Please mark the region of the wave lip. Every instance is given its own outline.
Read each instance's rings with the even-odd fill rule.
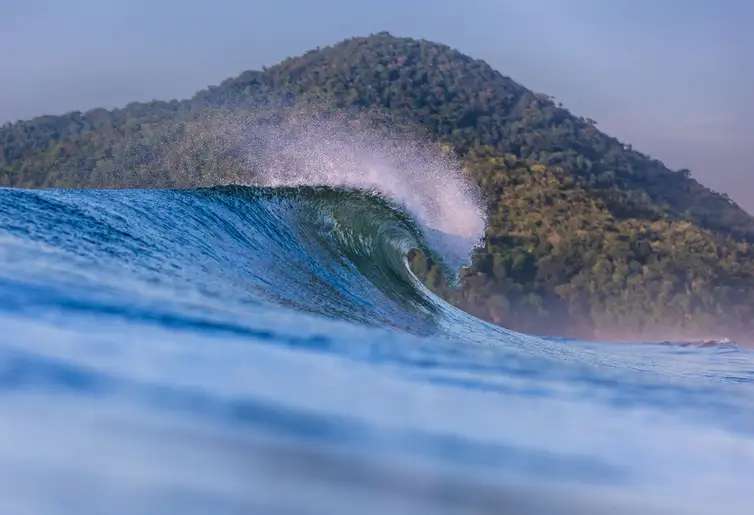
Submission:
[[[286,112],[272,121],[224,112],[199,121],[188,127],[183,140],[175,144],[173,149],[179,156],[168,155],[165,166],[187,168],[185,155],[218,156],[229,154],[234,157],[227,167],[231,172],[213,173],[219,164],[200,159],[188,166],[187,177],[208,177],[210,183],[202,182],[201,186],[232,185],[259,186],[277,188],[300,187],[327,187],[368,192],[382,197],[409,213],[419,225],[431,231],[464,241],[468,248],[455,254],[469,253],[472,247],[480,242],[485,228],[485,211],[477,185],[467,177],[458,161],[441,147],[427,142],[407,132],[387,134],[378,130],[366,119],[334,115],[324,116],[306,110]]]

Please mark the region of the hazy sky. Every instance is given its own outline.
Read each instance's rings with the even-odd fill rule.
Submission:
[[[119,107],[133,100],[186,98],[197,90],[247,69],[257,69],[314,47],[334,43],[346,37],[382,31],[443,42],[481,59],[533,90],[553,95],[574,113],[595,118],[602,129],[675,168],[687,167],[705,184],[728,193],[750,211],[754,212],[754,0],[462,0],[204,1],[0,0],[0,122],[102,106]]]

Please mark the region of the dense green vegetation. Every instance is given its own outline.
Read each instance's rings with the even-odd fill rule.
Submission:
[[[436,43],[394,37],[384,33],[355,39],[289,59],[264,71],[248,71],[183,101],[136,103],[122,109],[41,117],[0,128],[0,185],[33,187],[54,186],[174,186],[212,183],[220,168],[231,169],[238,158],[232,148],[201,141],[214,136],[212,131],[194,131],[198,123],[206,123],[208,112],[258,111],[260,106],[316,105],[321,111],[373,112],[396,126],[418,128],[452,148],[481,187],[489,203],[489,224],[485,243],[455,290],[444,284],[437,267],[418,258],[415,265],[432,287],[466,310],[498,323],[521,330],[583,336],[634,337],[666,337],[752,334],[754,315],[754,220],[729,199],[702,186],[685,171],[674,171],[598,130],[594,122],[571,114],[548,97],[534,93],[480,62]],[[165,153],[188,138],[194,141],[181,152]]]
[[[746,336],[754,315],[754,245],[708,230],[684,220],[668,218],[651,219],[632,217],[619,218],[610,213],[603,200],[588,191],[561,168],[523,161],[511,154],[501,155],[482,147],[467,158],[468,171],[481,184],[489,199],[489,221],[484,247],[475,254],[472,268],[465,271],[459,289],[450,289],[442,279],[439,267],[418,258],[414,266],[428,285],[459,306],[480,317],[522,330],[610,338],[695,337],[726,334]]]

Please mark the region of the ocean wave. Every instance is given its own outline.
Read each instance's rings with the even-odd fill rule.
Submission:
[[[601,512],[608,506],[630,512],[736,513],[749,504],[749,475],[754,468],[754,408],[749,390],[754,379],[754,355],[733,345],[610,345],[521,335],[479,320],[434,297],[411,273],[406,256],[417,250],[450,263],[453,257],[439,241],[468,253],[474,246],[461,232],[424,224],[413,201],[372,188],[334,182],[328,185],[224,186],[175,190],[0,190],[0,392],[3,396],[0,465],[0,511],[43,513],[92,513],[107,505],[111,513],[292,512],[351,513],[357,504],[367,513],[381,513],[409,501],[411,513],[499,512],[499,503],[511,502],[529,512],[573,505],[572,513]],[[456,491],[454,504],[426,484]],[[476,495],[486,495],[490,504],[468,504]],[[539,508],[530,505],[535,491]]]

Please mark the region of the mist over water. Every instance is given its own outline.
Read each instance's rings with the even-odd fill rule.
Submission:
[[[459,162],[448,152],[407,130],[390,132],[380,131],[365,114],[322,114],[308,107],[281,112],[276,110],[273,117],[216,113],[191,124],[183,137],[167,155],[165,166],[190,168],[207,164],[205,157],[200,164],[184,160],[186,154],[201,154],[215,164],[226,163],[221,168],[200,174],[187,170],[186,176],[199,175],[193,186],[228,184],[277,187],[320,186],[351,189],[373,193],[408,211],[417,223],[427,230],[425,234],[450,267],[457,268],[466,262],[473,247],[481,242],[485,226],[485,211],[478,187],[466,177]]]
[[[456,270],[466,263],[474,246],[481,243],[485,227],[485,210],[478,187],[464,173],[460,164],[451,153],[407,130],[388,132],[380,131],[366,114],[322,114],[311,108],[275,110],[273,116],[261,109],[262,115],[241,115],[223,112],[206,116],[190,125],[186,133],[166,155],[164,165],[172,168],[187,167],[183,175],[197,178],[189,186],[229,184],[276,187],[318,186],[359,190],[377,195],[406,210],[424,230],[424,236],[450,269]],[[200,154],[205,157],[199,163],[203,170],[191,170],[198,164],[185,159],[186,155]],[[215,170],[206,169],[207,156],[214,165],[224,164]]]
[[[306,186],[318,185],[349,188],[375,192],[403,206],[424,226],[449,234],[473,240],[480,241],[483,234],[485,221],[479,192],[473,183],[465,178],[458,162],[435,146],[409,139],[390,139],[367,130],[341,125],[344,122],[287,120],[284,124],[273,128],[254,138],[255,145],[250,149],[250,161],[263,170],[260,183],[267,186]]]

